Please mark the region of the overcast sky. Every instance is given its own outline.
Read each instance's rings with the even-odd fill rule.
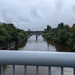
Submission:
[[[68,24],[71,26],[73,25],[74,22],[75,24],[75,0],[0,0],[0,21],[3,22],[10,23],[14,23],[16,27],[18,27],[25,30],[31,29],[32,30],[43,30],[48,24],[52,26],[53,27],[57,27],[57,24],[61,22],[65,22],[63,23]]]

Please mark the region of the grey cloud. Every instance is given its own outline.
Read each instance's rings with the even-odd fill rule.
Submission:
[[[33,18],[33,20],[37,20],[45,17],[41,11],[42,10],[40,10],[36,8],[35,8],[31,10],[31,14]]]
[[[0,21],[3,22],[10,22],[16,24],[14,25],[20,28],[24,28],[22,29],[28,30],[30,28],[36,30],[41,30],[42,28],[42,30],[47,26],[45,25],[49,24],[53,27],[56,27],[58,23],[62,22],[72,25],[74,23],[75,17],[74,19],[75,15],[74,16],[75,8],[75,0],[8,0],[10,1],[6,0],[0,0]]]
[[[56,0],[56,2],[55,2],[57,10],[59,10],[63,7],[64,3],[64,0]]]
[[[75,5],[73,5],[72,9],[75,14]]]

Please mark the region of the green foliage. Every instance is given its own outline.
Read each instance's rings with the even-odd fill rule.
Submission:
[[[70,26],[69,25],[65,25],[64,28],[64,30],[70,31]]]
[[[0,23],[0,45],[3,44],[3,45],[10,44],[14,42],[23,41],[26,37],[27,35],[25,31],[20,29],[18,29],[12,24]]]
[[[61,23],[57,25],[59,26],[56,28],[52,28],[51,30],[47,31],[45,31],[44,36],[46,39],[54,41],[59,43],[68,45],[73,49],[75,49],[75,25],[74,23],[72,27],[69,27],[69,25],[65,25],[62,23]],[[49,26],[48,25],[48,27],[49,27]]]
[[[75,32],[75,24],[73,24],[73,26],[71,28],[71,32]]]
[[[51,26],[47,25],[47,29],[45,30],[51,30]]]
[[[58,28],[61,29],[63,29],[64,25],[65,24],[61,23],[59,25],[58,23]]]

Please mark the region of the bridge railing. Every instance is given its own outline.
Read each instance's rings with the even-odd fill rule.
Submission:
[[[4,75],[4,66],[2,66],[6,64],[7,65],[12,65],[12,75],[15,75],[15,65],[24,65],[24,75],[27,75],[27,66],[36,66],[36,75],[40,74],[39,73],[39,66],[47,66],[48,68],[48,75],[51,75],[51,67],[61,67],[61,75],[65,75],[64,74],[63,68],[65,67],[69,67],[73,68],[73,75],[75,75],[75,53],[71,53],[67,52],[69,53],[63,52],[49,52],[35,51],[11,51],[1,50],[0,53],[0,57],[1,71],[1,75]]]

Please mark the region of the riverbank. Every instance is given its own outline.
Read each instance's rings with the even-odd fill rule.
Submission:
[[[50,27],[48,26],[46,30],[45,28],[45,33],[43,35],[44,38],[54,42],[56,42],[60,44],[63,44],[69,46],[74,52],[75,48],[75,25],[74,23],[72,27],[69,27],[69,25],[64,25],[63,23],[59,23],[61,24],[58,24],[57,28],[51,28],[51,25]]]
[[[0,23],[0,48],[3,49],[3,48],[7,49],[11,47],[14,47],[15,43],[19,42],[20,41],[24,41],[24,39],[26,39],[28,35],[24,30],[17,28],[12,24]]]
[[[5,49],[9,50],[14,48],[16,43],[15,41],[14,43],[7,45],[1,48],[3,50],[7,50]]]

